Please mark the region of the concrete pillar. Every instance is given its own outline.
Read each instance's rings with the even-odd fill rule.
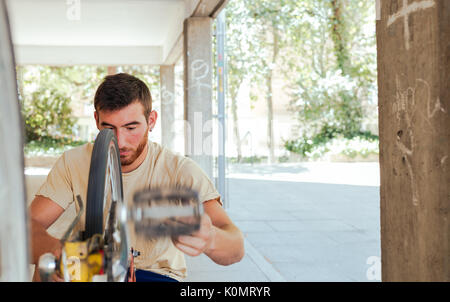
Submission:
[[[162,145],[173,151],[174,145],[174,141],[175,135],[174,131],[175,115],[175,80],[174,65],[161,65],[160,68],[160,75],[161,115],[161,131]]]
[[[381,204],[381,245],[382,281],[450,281],[450,116],[450,55],[450,0],[382,0],[381,5],[381,19],[377,21],[379,110],[381,186],[380,190]]]
[[[184,101],[185,135],[185,151],[186,155],[195,160],[208,175],[212,180],[213,174],[212,149],[212,44],[212,19],[208,17],[193,17],[185,20],[184,27],[184,79],[185,97]]]

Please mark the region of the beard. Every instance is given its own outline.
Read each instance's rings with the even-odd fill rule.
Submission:
[[[120,152],[124,152],[131,151],[131,154],[128,155],[123,157],[122,156],[120,157],[121,165],[123,166],[127,166],[132,164],[142,153],[146,146],[148,142],[148,130],[144,133],[146,133],[136,149],[137,150],[127,149],[120,149]]]

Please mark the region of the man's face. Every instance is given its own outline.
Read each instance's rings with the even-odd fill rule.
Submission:
[[[98,129],[101,130],[107,128],[113,130],[117,138],[120,154],[120,159],[122,167],[131,165],[141,155],[147,144],[148,138],[148,132],[153,128],[156,121],[156,112],[152,110],[147,123],[144,113],[144,109],[141,103],[137,102],[133,102],[133,103],[122,109],[114,111],[100,111],[94,113]]]

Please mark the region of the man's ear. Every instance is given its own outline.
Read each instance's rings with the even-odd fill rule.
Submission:
[[[98,111],[94,111],[94,116],[96,123],[97,129],[100,130],[99,123],[99,116],[97,112]]]
[[[150,131],[155,127],[157,118],[158,116],[156,111],[154,110],[152,110],[149,115],[148,122],[148,124]]]

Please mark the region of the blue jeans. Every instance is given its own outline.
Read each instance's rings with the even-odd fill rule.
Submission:
[[[136,272],[136,282],[178,282],[177,280],[166,276],[149,271],[137,269]]]

